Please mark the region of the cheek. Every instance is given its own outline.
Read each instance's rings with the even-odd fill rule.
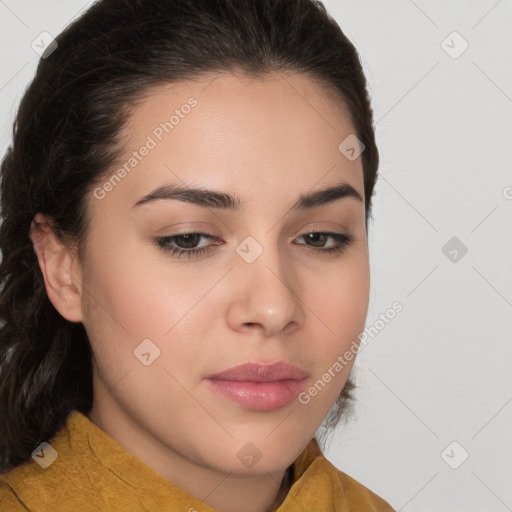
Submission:
[[[349,260],[342,261],[337,271],[329,270],[328,275],[308,281],[305,303],[312,309],[309,313],[316,326],[316,334],[311,335],[315,338],[315,376],[319,378],[334,366],[338,358],[351,349],[353,354],[348,362],[344,360],[343,369],[334,369],[333,372],[336,376],[328,386],[328,390],[323,394],[320,402],[324,400],[328,402],[335,399],[349,374],[357,355],[357,347],[360,341],[358,337],[364,329],[367,316],[370,286],[369,265],[363,254],[359,253]]]
[[[181,397],[180,390],[164,369],[179,376],[180,381],[186,379],[182,375],[184,369],[191,368],[201,357],[201,343],[196,341],[204,339],[208,321],[197,322],[197,314],[215,314],[202,308],[201,298],[212,284],[212,276],[204,275],[198,276],[180,269],[180,265],[167,263],[164,257],[156,258],[146,250],[131,251],[129,247],[101,245],[102,250],[92,251],[87,271],[84,275],[83,288],[88,291],[84,294],[85,316],[84,323],[102,379],[112,388],[118,381],[124,382],[116,392],[126,393],[125,400],[141,403],[160,396],[171,396]],[[146,339],[152,340],[148,350],[159,350],[158,358],[148,367],[143,366],[134,353]],[[162,390],[163,395],[155,394],[154,389]],[[212,302],[205,301],[212,307]]]
[[[323,277],[311,276],[307,289],[306,297],[309,297],[307,303],[311,308],[327,325],[337,338],[353,334],[354,330],[363,329],[367,314],[370,286],[370,280],[368,260],[361,254],[355,254],[351,258],[341,262],[337,270],[329,269]]]
[[[205,300],[211,308],[207,311],[201,306],[206,294],[224,272],[221,268],[198,272],[197,268],[184,262],[177,262],[148,244],[143,244],[139,241],[131,243],[126,238],[109,243],[99,237],[90,247],[88,271],[84,277],[84,287],[88,292],[86,297],[90,307],[84,324],[94,331],[97,339],[114,339],[123,348],[129,345],[132,350],[145,338],[152,339],[157,345],[190,339],[193,329],[199,337],[203,328],[208,322],[196,323],[198,311],[203,315],[215,315],[215,301]],[[191,329],[192,320],[195,327]]]

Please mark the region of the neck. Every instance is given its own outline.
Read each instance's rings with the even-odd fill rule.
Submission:
[[[287,467],[287,469],[282,480],[282,482],[276,497],[274,501],[271,505],[270,511],[272,511],[278,508],[284,501],[289,492],[291,487],[293,483],[293,466]]]

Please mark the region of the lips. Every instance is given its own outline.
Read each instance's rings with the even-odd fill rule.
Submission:
[[[249,381],[250,382],[273,382],[281,380],[301,380],[309,376],[306,372],[287,362],[282,361],[271,364],[267,364],[256,362],[248,362],[225,370],[216,374],[211,375],[205,378],[212,380]]]
[[[301,391],[308,374],[294,365],[282,361],[271,365],[255,362],[251,362],[236,366],[206,377],[206,381],[212,390],[233,402],[247,409],[262,411],[268,411],[278,409],[292,402]]]

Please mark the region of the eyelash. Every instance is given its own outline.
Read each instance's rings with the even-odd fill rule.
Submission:
[[[197,258],[205,254],[209,254],[213,250],[211,245],[203,248],[195,249],[185,249],[168,245],[177,238],[184,236],[197,235],[209,239],[215,238],[215,236],[204,232],[187,232],[170,236],[155,238],[154,243],[158,248],[174,257],[182,258],[182,254],[188,255],[189,260],[193,257]],[[337,241],[339,245],[326,249],[311,248],[310,250],[315,253],[340,254],[354,241],[353,235],[330,232],[316,231],[304,233],[300,238],[310,234],[326,235]],[[302,246],[307,244],[298,244]]]

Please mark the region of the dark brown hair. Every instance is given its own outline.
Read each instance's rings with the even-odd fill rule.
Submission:
[[[58,48],[40,60],[35,76],[21,100],[13,128],[13,140],[1,163],[1,204],[0,247],[3,257],[0,267],[0,472],[28,461],[35,447],[48,440],[63,426],[70,412],[76,409],[87,415],[92,406],[92,353],[84,326],[64,319],[50,302],[29,234],[30,222],[39,211],[53,219],[55,232],[63,240],[83,247],[87,231],[85,203],[95,184],[108,174],[119,155],[120,134],[132,107],[153,86],[199,77],[208,72],[240,72],[251,77],[262,77],[270,71],[289,70],[304,73],[335,94],[348,113],[356,133],[365,146],[362,158],[364,177],[366,222],[371,215],[371,201],[380,158],[375,142],[372,108],[358,52],[318,0],[99,0],[57,37]],[[334,427],[352,398],[354,384],[350,378],[324,423],[330,428]]]

